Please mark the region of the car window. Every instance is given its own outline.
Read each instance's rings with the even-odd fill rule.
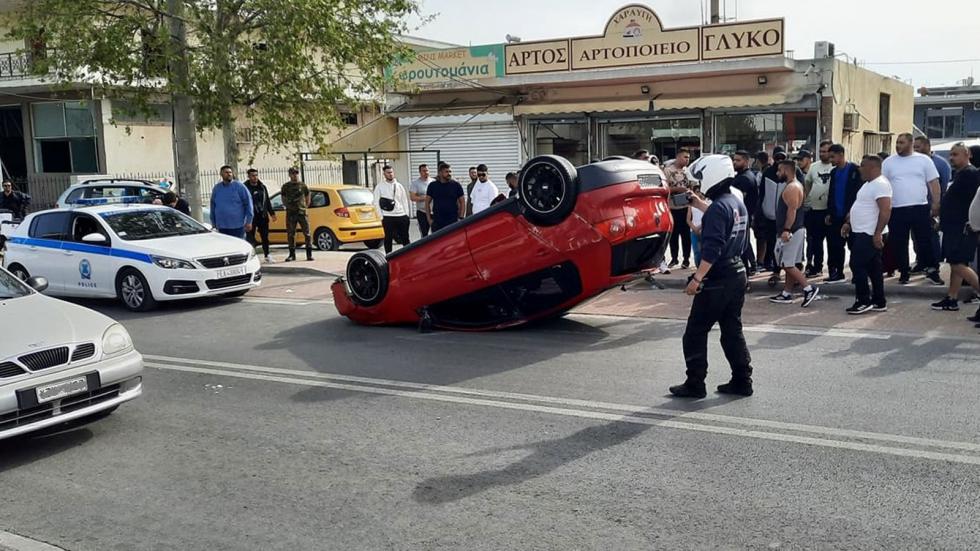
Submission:
[[[209,233],[208,229],[190,217],[185,215],[174,209],[155,209],[151,210],[133,210],[102,213],[102,217],[109,225],[119,238],[127,241],[153,239],[202,233]]]
[[[274,210],[284,210],[281,194],[278,193],[270,198],[271,205]]]
[[[108,235],[101,224],[96,219],[89,215],[85,214],[75,214],[72,223],[72,230],[70,234],[70,240],[77,242],[83,242],[84,236],[94,233],[100,234],[108,239]]]
[[[74,190],[66,197],[65,202],[66,204],[70,204],[83,197],[85,190],[84,188],[79,188]]]
[[[316,208],[329,206],[329,199],[325,192],[319,191],[313,191],[311,194],[311,208]]]
[[[345,207],[356,206],[362,206],[373,205],[374,197],[373,193],[369,190],[365,189],[344,189],[339,191],[340,195]]]
[[[63,240],[66,238],[66,232],[71,212],[55,212],[53,213],[37,215],[32,224],[29,233],[30,237],[42,239]]]
[[[154,199],[161,198],[164,194],[164,192],[147,187],[135,187],[130,189],[130,195],[134,196],[138,196],[151,201]]]
[[[85,198],[114,198],[123,197],[128,196],[127,187],[123,186],[94,186],[85,188],[86,193]]]
[[[9,299],[27,296],[31,294],[31,290],[17,278],[5,270],[0,269],[0,299]]]

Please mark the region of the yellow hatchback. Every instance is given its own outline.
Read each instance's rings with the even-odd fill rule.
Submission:
[[[311,193],[311,203],[307,211],[314,246],[320,250],[336,250],[343,244],[363,242],[370,248],[378,248],[383,244],[384,233],[380,216],[373,204],[374,197],[372,191],[363,187],[347,185],[308,185]],[[275,193],[270,199],[277,216],[275,221],[270,220],[269,244],[287,244],[286,219],[281,193]],[[305,240],[297,225],[296,245],[305,245]]]

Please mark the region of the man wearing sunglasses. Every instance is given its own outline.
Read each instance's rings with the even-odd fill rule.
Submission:
[[[23,219],[27,212],[27,207],[29,203],[29,199],[27,195],[13,189],[13,184],[8,178],[2,182],[2,194],[0,194],[0,210],[7,210],[11,211],[15,220]]]
[[[477,168],[477,180],[470,194],[469,198],[472,205],[472,213],[476,214],[490,207],[499,192],[496,185],[488,179],[488,170],[486,164],[480,164]]]

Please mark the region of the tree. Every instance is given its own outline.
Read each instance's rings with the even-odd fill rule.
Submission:
[[[418,0],[32,0],[12,17],[10,37],[24,39],[42,37],[49,53],[34,60],[39,74],[52,74],[61,84],[90,84],[106,98],[125,98],[133,109],[148,112],[151,102],[167,96],[174,107],[174,144],[179,183],[187,192],[195,216],[200,216],[196,132],[222,129],[226,164],[237,167],[239,159],[235,127],[236,115],[243,112],[257,144],[275,149],[300,142],[324,147],[333,129],[342,127],[341,108],[372,101],[383,88],[383,69],[410,52],[394,38],[406,30],[406,17],[418,11]]]

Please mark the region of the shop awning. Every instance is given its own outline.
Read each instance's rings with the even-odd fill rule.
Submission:
[[[762,107],[798,103],[803,99],[806,93],[801,90],[787,93],[775,94],[753,94],[735,95],[663,97],[655,98],[653,102],[655,111],[679,109],[711,109],[749,107]]]
[[[396,110],[392,110],[386,113],[390,117],[398,118],[415,117],[431,117],[461,115],[471,115],[477,113],[500,114],[511,114],[512,106],[507,104],[494,105],[490,106],[485,104],[458,106],[454,105],[450,107],[434,106],[407,106]]]
[[[593,113],[627,111],[648,111],[650,106],[648,98],[638,100],[620,100],[547,104],[522,104],[514,106],[514,115],[535,115],[581,113]]]

